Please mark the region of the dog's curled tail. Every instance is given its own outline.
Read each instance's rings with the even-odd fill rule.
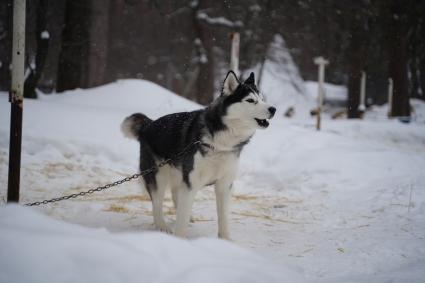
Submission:
[[[134,139],[138,139],[140,134],[152,121],[152,120],[145,115],[141,113],[135,113],[125,118],[121,125],[121,131],[123,132],[124,136],[130,138]]]

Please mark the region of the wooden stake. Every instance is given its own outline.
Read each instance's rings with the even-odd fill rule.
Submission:
[[[317,112],[316,129],[319,130],[321,129],[321,112],[323,104],[324,96],[324,88],[325,70],[325,66],[330,63],[328,62],[330,61],[326,60],[322,57],[317,57],[314,59],[314,63],[319,66],[318,67],[318,83],[319,81],[318,88],[318,105]]]
[[[25,28],[26,0],[14,0],[13,15],[13,31],[12,64],[12,83],[10,96],[11,100],[11,113],[10,136],[9,158],[8,191],[7,202],[19,202],[20,167],[21,163],[22,122],[23,103],[24,77],[25,39]]]

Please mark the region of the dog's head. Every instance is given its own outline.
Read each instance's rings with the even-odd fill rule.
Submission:
[[[270,125],[268,119],[272,118],[276,112],[276,108],[266,103],[263,96],[259,91],[255,83],[254,73],[251,72],[250,76],[243,82],[239,81],[236,75],[233,71],[229,71],[224,81],[222,92],[221,96],[226,109],[226,119],[228,122],[235,121],[241,122],[245,125],[252,128],[266,128]]]

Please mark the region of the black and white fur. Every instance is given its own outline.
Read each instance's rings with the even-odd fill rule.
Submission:
[[[185,237],[191,214],[192,206],[196,192],[207,185],[215,185],[218,220],[218,237],[229,239],[229,207],[232,185],[237,172],[239,156],[243,148],[248,142],[258,128],[266,128],[270,123],[266,120],[273,117],[276,109],[266,103],[255,85],[255,80],[253,72],[246,81],[242,83],[238,80],[234,72],[230,71],[226,76],[223,86],[222,94],[206,108],[201,110],[171,114],[162,117],[154,121],[139,112],[124,119],[121,128],[126,137],[138,139],[140,143],[140,171],[154,167],[160,162],[186,150],[186,154],[152,173],[144,176],[144,184],[152,199],[154,221],[157,229],[170,233],[172,232],[164,220],[163,211],[163,201],[165,190],[171,189],[173,202],[176,208],[176,218],[175,235]],[[202,141],[194,146],[190,146],[197,141]]]

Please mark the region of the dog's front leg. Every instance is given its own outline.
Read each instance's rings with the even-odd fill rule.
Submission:
[[[191,213],[193,203],[195,195],[195,190],[191,188],[185,186],[180,188],[179,187],[177,194],[178,194],[177,199],[178,200],[177,205],[176,220],[175,235],[181,237],[186,237],[187,229],[189,224]]]
[[[229,225],[229,215],[230,211],[229,210],[231,197],[232,185],[232,181],[226,180],[220,180],[215,183],[216,202],[217,206],[218,224],[218,237],[225,239],[230,240]]]

